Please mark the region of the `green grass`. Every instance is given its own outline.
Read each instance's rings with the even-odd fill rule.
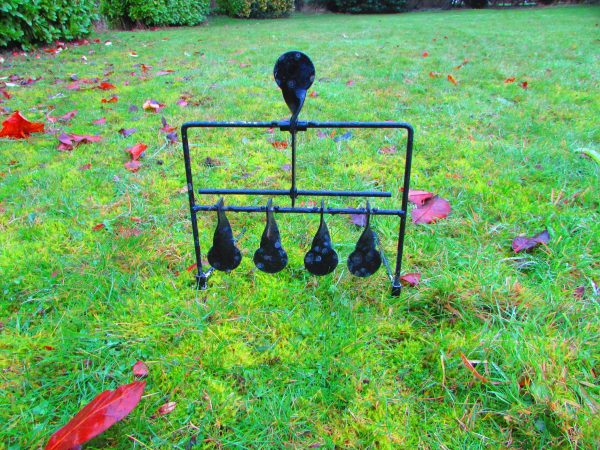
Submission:
[[[56,117],[77,108],[72,124],[47,124],[47,129],[103,135],[103,141],[59,153],[55,135],[39,133],[26,141],[0,139],[0,449],[36,449],[98,392],[132,381],[131,366],[140,358],[151,367],[145,397],[129,417],[89,443],[85,448],[188,448],[192,441],[210,448],[471,448],[595,448],[599,438],[599,306],[591,283],[600,281],[599,165],[577,149],[600,150],[598,49],[600,9],[591,6],[511,10],[434,12],[384,16],[297,15],[288,20],[242,21],[215,19],[204,27],[98,34],[113,46],[93,44],[52,55],[7,57],[1,73],[44,78],[31,86],[7,89],[14,97],[1,105],[40,122],[51,106]],[[275,277],[255,271],[251,260],[264,225],[262,215],[229,215],[235,231],[248,227],[240,244],[245,260],[231,275],[214,274],[208,291],[195,291],[187,268],[194,260],[180,145],[169,147],[160,131],[160,117],[140,109],[149,97],[167,105],[161,112],[175,126],[187,120],[260,120],[285,118],[288,112],[271,77],[276,56],[292,48],[306,51],[317,65],[316,97],[308,99],[301,117],[319,120],[407,120],[417,128],[412,187],[436,192],[452,203],[452,216],[432,226],[408,226],[404,272],[422,272],[422,284],[391,298],[383,269],[366,281],[349,276],[344,263],[360,232],[344,217],[331,217],[329,225],[342,262],[333,275],[317,279],[303,271],[302,258],[318,225],[316,217],[278,217],[290,264]],[[397,193],[402,155],[378,155],[380,146],[405,144],[402,134],[356,132],[351,140],[337,143],[308,134],[301,136],[299,184],[304,188],[384,188]],[[264,132],[191,133],[197,186],[287,187],[289,174],[281,169],[289,153],[273,149]],[[71,74],[114,82],[119,103],[100,104],[111,92],[64,89]],[[547,227],[552,241],[530,254],[514,255],[510,246],[513,236],[534,234]],[[139,141],[149,145],[139,173],[125,171],[125,149]],[[391,258],[397,222],[378,217],[373,221]],[[203,251],[209,249],[216,218],[210,214],[200,218]],[[488,361],[476,368],[494,383],[480,383],[461,362],[461,351],[470,359]],[[165,401],[178,402],[171,415],[150,418]],[[142,63],[153,66],[146,80],[129,74]],[[180,108],[175,101],[187,91],[199,105]],[[201,163],[208,155],[224,164],[210,169]],[[124,139],[116,131],[135,126],[138,133]],[[398,196],[374,203],[380,207],[398,205]],[[577,286],[586,286],[583,299],[572,296]],[[90,124],[101,116],[108,120],[104,127]],[[159,69],[174,69],[171,75],[155,76]],[[330,205],[358,204],[332,198]],[[241,198],[233,201],[256,203],[263,199]],[[138,236],[126,236],[132,227],[142,231]],[[452,73],[459,85],[446,81]],[[127,112],[132,103],[141,111]],[[275,140],[287,138],[276,130]]]

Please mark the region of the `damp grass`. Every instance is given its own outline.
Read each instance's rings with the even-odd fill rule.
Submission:
[[[211,448],[594,448],[598,441],[599,374],[598,258],[600,254],[599,165],[581,149],[599,151],[598,45],[600,9],[580,6],[482,11],[451,11],[379,16],[295,15],[285,20],[233,20],[214,17],[205,27],[98,33],[99,42],[55,54],[6,55],[1,74],[42,79],[30,86],[6,88],[13,97],[0,105],[37,121],[78,109],[70,123],[45,123],[49,132],[18,141],[0,139],[0,449],[38,448],[98,392],[132,381],[131,366],[140,359],[151,369],[144,399],[126,419],[86,445],[86,449]],[[194,262],[181,145],[169,145],[160,129],[162,115],[175,127],[188,120],[280,120],[289,114],[271,77],[275,57],[291,48],[305,51],[314,61],[318,76],[301,116],[316,120],[405,120],[416,127],[412,188],[436,193],[452,203],[452,215],[434,225],[408,225],[403,272],[421,272],[421,284],[393,298],[383,268],[367,280],[350,277],[344,263],[361,231],[344,216],[327,220],[341,263],[331,276],[315,278],[301,264],[319,223],[316,216],[283,215],[277,218],[290,265],[275,277],[257,271],[251,262],[265,222],[262,215],[229,215],[235,234],[247,229],[239,244],[244,257],[236,272],[211,276],[209,290],[195,291],[189,267]],[[350,139],[337,142],[310,132],[300,136],[299,188],[384,189],[393,192],[393,199],[373,201],[379,207],[398,206],[405,139],[402,133],[355,131]],[[288,139],[279,131],[234,130],[225,132],[190,132],[196,187],[289,187],[289,149],[276,150],[270,142]],[[103,141],[60,153],[53,131],[101,135]],[[547,228],[552,240],[529,254],[513,254],[510,241],[517,235],[533,235]],[[377,217],[373,222],[389,259],[393,262],[398,220]],[[127,172],[125,148],[139,142],[149,145],[138,173]],[[97,77],[117,85],[115,91],[65,88],[72,80]],[[210,214],[199,217],[203,252],[209,249],[216,218]],[[141,106],[150,98],[166,105],[158,114],[146,113]],[[151,418],[167,400],[178,404],[170,415]],[[227,198],[229,203],[259,204],[267,199]],[[327,199],[329,206],[361,205],[348,199]],[[485,382],[472,375],[460,356],[470,359]],[[124,139],[117,130],[133,126],[138,132]],[[383,154],[377,150],[395,145],[397,154]],[[189,101],[185,108],[176,104],[183,94]],[[100,103],[114,93],[118,103]],[[90,123],[105,116],[104,126]]]

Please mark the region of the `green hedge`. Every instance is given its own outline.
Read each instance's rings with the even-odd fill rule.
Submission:
[[[101,12],[113,26],[124,28],[130,28],[135,25],[156,26],[181,25],[188,26],[196,25],[205,21],[210,9],[210,0],[101,0]]]
[[[217,4],[221,12],[232,17],[245,18],[274,18],[287,16],[294,8],[294,0],[217,0]]]
[[[29,48],[33,44],[50,43],[56,40],[71,40],[80,38],[92,31],[94,21],[98,19],[95,0],[0,0],[0,47],[19,45],[24,48]]]
[[[407,10],[407,0],[330,0],[326,2],[328,9],[335,12],[352,13],[392,13],[403,12]]]

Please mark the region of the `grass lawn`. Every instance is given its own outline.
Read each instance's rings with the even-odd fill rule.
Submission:
[[[211,448],[545,448],[595,448],[600,437],[600,328],[598,295],[600,242],[599,164],[577,150],[600,150],[599,7],[560,7],[529,9],[435,12],[380,16],[296,15],[287,20],[242,21],[216,18],[203,27],[99,34],[100,41],[54,54],[6,55],[1,74],[43,79],[30,85],[6,88],[5,113],[19,109],[29,120],[46,122],[46,132],[23,140],[0,140],[0,449],[36,449],[98,393],[132,381],[131,365],[142,359],[151,369],[143,400],[126,419],[86,445],[86,449]],[[275,59],[290,48],[305,51],[314,61],[318,76],[300,118],[319,120],[406,120],[416,127],[412,188],[433,191],[451,202],[452,214],[434,225],[408,225],[404,272],[421,272],[421,284],[391,298],[384,268],[366,280],[350,276],[344,264],[361,231],[344,216],[328,220],[341,263],[332,275],[319,278],[307,274],[301,262],[319,222],[316,216],[280,215],[278,221],[290,265],[275,277],[255,270],[252,259],[265,223],[262,215],[228,215],[235,232],[248,228],[239,244],[245,257],[236,272],[211,276],[209,290],[195,291],[188,268],[194,261],[181,146],[169,144],[160,130],[162,116],[175,127],[188,120],[280,120],[289,114],[271,75]],[[403,133],[355,131],[351,139],[339,142],[310,133],[300,135],[299,188],[386,189],[396,193],[394,199],[373,201],[378,208],[398,206]],[[257,131],[202,132],[191,130],[196,187],[288,188],[288,150],[275,149],[268,140],[286,140],[285,133]],[[530,253],[513,253],[510,243],[515,236],[536,234],[547,227],[552,240]],[[59,152],[56,132],[102,135],[102,141]],[[372,220],[391,258],[398,220],[379,217]],[[125,149],[139,142],[149,145],[137,173],[127,171]],[[216,216],[200,216],[202,251],[210,247]],[[115,90],[99,90],[81,80],[95,78],[115,84]],[[473,361],[487,382],[479,381],[462,362],[461,353]],[[157,115],[141,109],[148,98],[166,105]],[[158,407],[169,401],[178,403],[171,414],[152,418]],[[77,109],[77,116],[66,122],[45,120]],[[329,199],[332,206],[360,206],[355,200]],[[241,197],[228,202],[262,204],[266,199]],[[393,156],[377,151],[393,144],[400,150]],[[125,138],[117,130],[135,127],[138,131]],[[66,88],[78,76],[81,90]],[[100,102],[117,94],[117,103]],[[176,104],[183,94],[189,105]],[[91,124],[104,116],[106,124]]]

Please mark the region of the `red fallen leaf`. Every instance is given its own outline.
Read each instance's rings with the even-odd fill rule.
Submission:
[[[58,149],[62,151],[70,151],[76,146],[82,144],[94,142],[98,142],[102,139],[101,136],[83,135],[61,133],[58,137],[60,143]]]
[[[90,170],[92,166],[92,164],[91,163],[87,163],[87,164],[80,166],[79,169],[81,171]]]
[[[504,80],[505,85],[506,84],[509,84],[515,82],[516,79],[513,75],[512,77],[509,77]]]
[[[421,273],[408,273],[400,277],[400,281],[412,287],[414,287],[418,285],[420,281],[421,277]]]
[[[139,161],[135,160],[130,160],[132,161],[129,161],[124,164],[125,168],[131,172],[137,172],[141,166],[141,164]]]
[[[146,386],[146,381],[138,381],[119,387],[113,391],[109,390],[101,393],[97,396],[63,427],[53,434],[46,445],[44,450],[68,450],[79,446],[105,431],[130,413],[139,402]]]
[[[512,247],[515,253],[518,253],[522,251],[528,251],[541,244],[546,244],[549,242],[550,238],[549,234],[547,230],[543,230],[543,231],[534,236],[530,238],[529,237],[521,236],[514,238],[512,242]]]
[[[102,82],[97,88],[97,89],[104,90],[108,90],[115,89],[116,87],[116,86],[110,83],[106,82]]]
[[[122,136],[127,137],[136,132],[138,130],[135,128],[130,128],[128,129],[122,128],[118,131]]]
[[[315,98],[318,97],[318,93],[315,91],[311,91],[309,95],[309,97]]]
[[[353,80],[348,80],[346,83],[347,86],[353,86],[355,83],[355,81]]]
[[[488,383],[490,381],[489,380],[478,372],[473,365],[466,357],[461,351],[460,355],[463,363],[475,377],[484,383]]]
[[[183,99],[179,99],[176,103],[178,105],[182,107],[186,107],[188,104],[188,102],[187,101]]]
[[[78,81],[74,81],[76,82],[71,83],[65,87],[68,89],[71,90],[80,90],[81,87],[79,82]]]
[[[0,91],[2,94],[6,99],[9,99],[13,96],[10,93],[3,89],[0,89]]]
[[[57,271],[53,271],[50,276],[52,277],[50,278],[55,278],[57,277],[59,272]]]
[[[438,72],[430,71],[429,74],[430,77],[433,78],[437,78],[441,76],[442,75]]]
[[[166,105],[156,102],[158,101],[152,100],[146,100],[143,105],[143,109],[146,111],[150,111],[156,113]]]
[[[105,228],[105,224],[104,223],[100,223],[96,225],[93,228],[92,227],[93,231],[98,231]]]
[[[50,351],[56,349],[53,346],[45,345],[42,347],[46,350]]]
[[[142,233],[142,231],[136,228],[127,228],[120,226],[118,232],[118,236],[122,238],[126,238],[138,236]]]
[[[580,300],[582,299],[585,292],[585,286],[578,286],[574,291],[573,295],[576,299]]]
[[[367,222],[367,218],[366,214],[352,214],[351,213],[350,218],[351,223],[357,226],[361,227],[365,227]]]
[[[447,76],[448,82],[449,80],[452,84],[456,85],[458,84],[457,80],[453,77],[454,76],[450,74]]]
[[[132,160],[137,161],[147,148],[147,145],[146,145],[142,143],[138,143],[133,146],[126,149],[126,152],[130,152]]]
[[[430,54],[426,51],[422,53],[422,57],[428,57],[429,55]]]
[[[17,139],[21,139],[29,137],[31,133],[44,132],[44,123],[29,122],[19,111],[15,111],[10,117],[2,122],[2,128],[0,131],[0,137],[8,137]]]
[[[165,119],[163,115],[161,118],[162,128],[159,130],[165,133],[171,133],[176,130],[176,127],[173,127],[169,125],[166,119]]]
[[[151,418],[153,418],[165,415],[170,413],[174,410],[176,406],[176,402],[167,402],[159,407],[157,411]]]
[[[103,103],[114,103],[118,102],[118,96],[114,95],[108,99],[102,98],[101,101]]]
[[[418,206],[411,211],[412,219],[413,223],[427,224],[434,223],[438,220],[447,217],[451,210],[450,205],[448,201],[436,195],[429,199],[424,201],[422,205]]]
[[[99,125],[105,124],[106,122],[106,118],[102,117],[102,118],[92,121],[92,124]]]
[[[152,70],[152,66],[144,65],[146,64],[141,64],[140,67],[141,68],[143,73],[144,73],[148,72],[151,68]]]
[[[170,144],[172,145],[178,142],[178,136],[177,132],[171,132],[166,135],[166,137],[169,143]]]
[[[272,146],[278,150],[283,150],[287,148],[288,144],[286,141],[274,141],[273,143],[272,141]]]
[[[395,154],[397,153],[397,149],[396,146],[392,145],[392,146],[383,147],[377,151],[381,154]]]
[[[55,123],[57,120],[63,122],[67,122],[73,118],[78,112],[78,110],[73,110],[57,118],[55,117],[47,116],[47,118],[51,123]]]
[[[186,271],[191,272],[195,270],[196,270],[197,266],[197,263],[195,263],[191,265],[186,268]],[[187,193],[187,189],[186,187],[186,191]]]
[[[523,89],[527,89],[528,87],[528,82],[526,81],[522,81],[524,82],[520,83],[520,85]]]
[[[149,371],[147,365],[142,361],[137,361],[132,368],[133,374],[135,377],[144,378],[148,376]]]
[[[408,200],[412,203],[418,206],[422,206],[425,202],[426,201],[432,198],[434,194],[430,192],[426,191],[418,190],[409,190]]]
[[[168,69],[166,70],[160,70],[157,72],[156,73],[157,76],[160,76],[168,74],[175,72],[174,70]]]
[[[454,67],[455,70],[459,70],[467,64],[468,64],[469,60],[465,58],[462,63],[457,66]]]

